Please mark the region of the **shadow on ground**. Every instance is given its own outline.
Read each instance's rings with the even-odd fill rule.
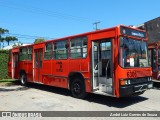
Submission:
[[[121,98],[117,98],[105,96],[99,95],[90,94],[87,98],[88,101],[91,102],[97,103],[101,104],[106,105],[109,107],[122,108],[124,108],[138,103],[148,100],[148,98],[140,96],[129,97]]]
[[[153,82],[153,89],[155,89],[160,90],[160,82]]]
[[[111,97],[100,95],[92,94],[88,94],[88,96],[83,100],[86,101],[96,103],[108,106],[108,107],[123,108],[139,103],[144,101],[148,100],[148,98],[140,96],[137,96],[125,98],[117,98]],[[15,81],[15,82],[13,85],[19,86],[14,89],[15,88],[8,88],[10,87],[4,88],[6,87],[0,87],[0,92],[18,91],[25,90],[32,88],[45,91],[49,92],[58,94],[66,96],[71,96],[71,92],[69,90],[61,88],[54,87],[45,85],[29,83],[27,86],[28,87],[20,86],[20,82],[19,81]],[[75,99],[77,98],[72,98]]]
[[[21,85],[20,82],[21,81],[16,81],[18,80],[14,81],[10,83],[6,83],[2,84],[1,82],[0,87],[0,92],[5,92],[16,91],[20,91],[29,89],[29,87],[21,86],[19,85]],[[19,86],[14,88],[13,86],[17,86],[17,85]]]
[[[92,94],[88,94],[88,96],[83,100],[87,101],[100,104],[105,105],[110,107],[123,108],[128,107],[128,106],[136,104],[142,102],[146,100],[148,100],[148,98],[140,96],[129,97],[125,98],[117,98],[111,97],[100,95]],[[49,92],[63,95],[67,96],[71,96],[71,92],[68,90],[61,88],[54,87],[45,85],[35,84],[29,84],[28,87],[37,89],[42,90]]]

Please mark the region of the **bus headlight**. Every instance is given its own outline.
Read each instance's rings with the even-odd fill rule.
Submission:
[[[152,77],[148,77],[148,81],[152,81]]]
[[[131,81],[129,80],[123,80],[121,79],[120,81],[120,85],[130,85],[131,83]]]
[[[131,82],[130,79],[129,81],[128,79],[127,81],[130,86]]]

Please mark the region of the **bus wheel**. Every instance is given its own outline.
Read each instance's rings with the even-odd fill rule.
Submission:
[[[73,96],[73,97],[81,99],[85,97],[86,97],[85,85],[83,81],[77,78],[73,80],[71,84],[71,92]]]
[[[20,81],[21,79],[21,84],[22,86],[26,86],[27,82],[27,78],[25,73],[22,73],[21,76]]]

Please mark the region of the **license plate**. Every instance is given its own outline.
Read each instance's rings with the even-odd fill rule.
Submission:
[[[149,84],[148,87],[149,88],[153,88],[153,84]]]

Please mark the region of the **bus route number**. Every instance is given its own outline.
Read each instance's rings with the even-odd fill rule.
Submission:
[[[136,71],[128,71],[127,73],[127,77],[130,78],[136,78],[137,76],[137,75]]]

